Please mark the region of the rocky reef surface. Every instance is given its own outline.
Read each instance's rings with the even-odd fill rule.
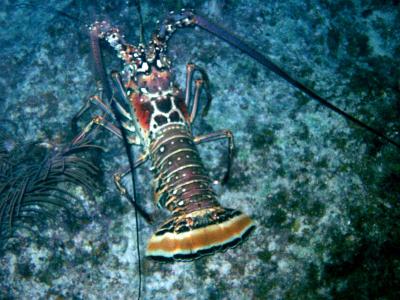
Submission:
[[[183,89],[185,80],[185,64],[190,61],[205,68],[211,80],[213,103],[207,117],[196,119],[195,134],[201,134],[221,129],[231,129],[235,137],[236,150],[231,179],[226,186],[219,187],[220,202],[225,206],[240,209],[254,218],[257,228],[248,240],[237,248],[187,263],[162,264],[143,259],[143,299],[400,299],[400,184],[400,152],[307,97],[244,55],[206,32],[192,28],[181,30],[171,39],[169,51],[177,81]],[[189,7],[233,32],[333,103],[396,140],[400,141],[400,10],[399,1],[260,1],[229,0],[223,1],[141,1],[147,37],[168,11]],[[112,182],[112,173],[127,162],[123,147],[115,137],[106,133],[98,135],[96,143],[109,149],[96,158],[103,171],[95,201],[90,201],[80,188],[71,190],[82,198],[85,212],[81,218],[66,220],[44,229],[40,237],[16,241],[0,256],[0,299],[132,299],[137,296],[138,278],[134,211],[128,202],[120,198]],[[87,97],[96,93],[87,29],[90,22],[90,1],[1,1],[0,11],[0,119],[9,119],[18,125],[16,136],[65,143],[72,138],[69,122]],[[124,32],[128,41],[137,43],[138,17],[133,1],[98,1],[97,18],[109,20]],[[216,142],[199,146],[201,153],[212,177],[216,178],[223,172],[226,161],[226,144]],[[152,200],[151,175],[147,164],[137,171],[139,196],[160,223],[166,215],[156,209]],[[147,225],[141,220],[139,244],[142,250],[157,225]],[[108,69],[121,67],[112,51],[106,50]]]

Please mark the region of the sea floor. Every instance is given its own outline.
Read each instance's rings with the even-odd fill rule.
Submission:
[[[135,212],[130,204],[119,196],[112,181],[112,174],[127,161],[122,144],[108,133],[100,134],[95,142],[108,149],[95,158],[102,171],[94,202],[79,187],[72,190],[84,203],[84,218],[52,223],[38,238],[18,240],[0,256],[0,299],[135,299],[138,294],[137,241],[142,252],[142,299],[400,299],[400,184],[400,151],[307,97],[237,50],[200,29],[182,29],[171,39],[169,51],[177,83],[184,89],[186,63],[193,62],[206,69],[211,82],[213,102],[208,115],[197,119],[193,130],[196,135],[228,128],[234,133],[236,148],[231,178],[227,185],[217,187],[220,203],[251,215],[257,227],[247,241],[236,248],[191,262],[162,264],[143,258],[146,242],[166,216],[154,204],[148,163],[136,172],[140,199],[156,218],[156,224],[150,226],[140,219],[140,241],[136,240]],[[188,7],[234,33],[275,62],[293,76],[336,105],[394,139],[400,142],[400,1],[243,1],[142,1],[143,18],[147,37],[169,11]],[[10,120],[19,126],[14,137],[21,140],[45,140],[64,144],[72,139],[70,120],[88,97],[96,93],[87,27],[90,23],[90,1],[3,1],[0,6],[0,119]],[[133,1],[98,1],[97,16],[119,27],[134,45],[138,40],[138,17]],[[225,142],[215,142],[198,146],[212,178],[218,178],[225,170],[227,155]],[[105,53],[108,70],[121,68],[117,58],[109,48]]]

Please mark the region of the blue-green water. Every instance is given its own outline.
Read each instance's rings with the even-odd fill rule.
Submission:
[[[161,264],[142,258],[144,299],[398,299],[400,282],[399,243],[400,166],[399,151],[306,97],[241,53],[205,32],[193,28],[180,31],[171,39],[169,52],[177,82],[184,88],[186,63],[191,61],[205,68],[211,80],[213,102],[207,118],[195,120],[194,133],[201,134],[221,129],[231,129],[235,137],[236,151],[231,180],[217,191],[224,206],[240,209],[253,217],[258,227],[245,243],[234,249],[187,263]],[[400,42],[400,12],[397,1],[224,1],[163,1],[142,1],[146,37],[155,27],[155,21],[164,17],[168,11],[189,7],[235,33],[328,100],[399,142],[400,80],[399,62]],[[81,188],[71,187],[70,192],[82,199],[83,206],[72,206],[81,219],[62,218],[41,231],[40,238],[18,238],[0,257],[0,299],[130,299],[136,297],[138,283],[134,212],[129,203],[119,197],[112,180],[112,173],[127,162],[123,148],[117,138],[105,133],[97,136],[97,143],[109,150],[95,156],[95,162],[102,170],[94,202]],[[70,120],[88,97],[96,93],[87,29],[90,22],[89,3],[76,1],[30,1],[14,3],[7,1],[0,4],[0,120],[7,119],[17,124],[18,130],[5,122],[0,129],[15,133],[15,141],[43,140],[65,144],[71,139]],[[121,28],[130,43],[137,44],[138,18],[134,5],[121,1],[110,3],[99,1],[96,15]],[[166,216],[154,206],[151,184],[151,174],[146,163],[137,173],[139,196],[157,220],[155,225],[141,224],[139,245],[143,251],[149,237]],[[211,143],[198,147],[213,179],[220,175],[225,165],[225,143]],[[105,60],[109,69],[121,68],[112,51],[105,50]],[[8,149],[13,149],[12,137],[7,140]],[[61,11],[75,18],[69,19]]]

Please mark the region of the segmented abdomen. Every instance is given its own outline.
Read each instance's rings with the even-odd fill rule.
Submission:
[[[216,201],[215,194],[211,187],[211,181],[205,170],[193,141],[193,137],[183,125],[169,125],[163,129],[159,138],[150,145],[150,149],[153,165],[155,195],[158,205],[172,211],[174,215],[184,213],[190,213],[193,211],[218,205]]]
[[[191,134],[184,125],[170,124],[157,133],[157,137],[150,145],[150,152],[153,163],[155,198],[159,206],[164,207],[172,212],[172,216],[160,226],[149,241],[146,255],[151,258],[164,261],[183,260],[192,260],[207,254],[233,247],[247,237],[254,228],[253,222],[248,216],[237,210],[222,207],[217,201],[216,196],[212,188],[211,181],[202,163]]]

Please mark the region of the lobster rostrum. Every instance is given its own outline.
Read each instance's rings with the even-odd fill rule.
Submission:
[[[107,22],[96,22],[91,27],[91,35],[104,40],[116,51],[124,66],[121,76],[114,74],[113,79],[119,96],[113,98],[121,125],[129,143],[142,146],[143,152],[139,164],[150,157],[154,175],[153,184],[155,200],[159,207],[165,208],[172,213],[171,217],[163,223],[150,239],[147,246],[146,256],[160,261],[190,260],[218,251],[234,247],[246,238],[255,227],[250,217],[240,211],[223,207],[218,202],[212,187],[213,182],[207,173],[196,148],[196,144],[223,138],[229,141],[229,159],[228,168],[224,180],[228,178],[233,148],[233,137],[230,131],[222,130],[206,135],[196,137],[192,135],[191,125],[197,114],[200,92],[203,86],[207,93],[208,101],[203,110],[204,115],[207,111],[211,100],[208,91],[208,77],[204,70],[192,64],[187,64],[187,78],[185,95],[174,83],[170,68],[170,61],[167,56],[167,42],[177,27],[194,25],[192,12],[183,11],[178,14],[172,14],[153,35],[148,44],[135,46],[128,44],[118,29],[111,27]],[[195,72],[199,72],[201,79],[195,81],[195,91],[192,99],[191,87]],[[118,179],[116,183],[121,191],[125,191]],[[107,126],[111,131],[118,132],[118,129]]]

